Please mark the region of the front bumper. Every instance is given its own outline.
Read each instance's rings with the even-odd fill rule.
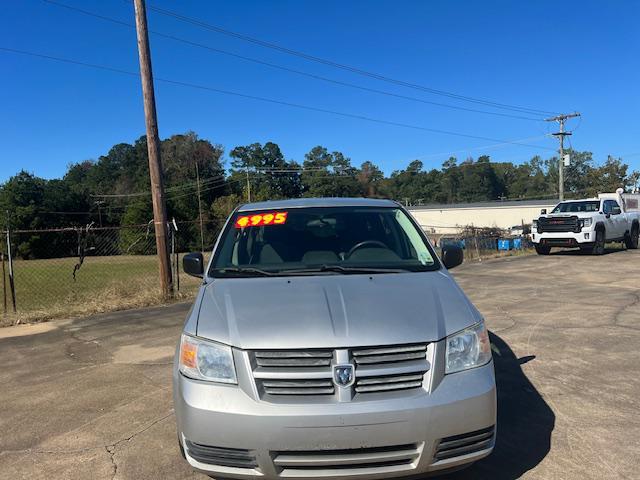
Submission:
[[[445,376],[434,390],[419,389],[381,400],[325,404],[275,404],[254,399],[237,386],[211,384],[186,378],[174,369],[174,399],[179,438],[185,451],[187,461],[196,469],[208,474],[225,478],[304,479],[332,478],[341,479],[377,479],[415,475],[449,469],[470,463],[491,454],[495,440],[492,428],[496,423],[496,394],[493,361],[485,366]],[[214,452],[226,449],[243,449],[252,460],[247,468],[200,462],[188,453],[193,444],[214,447]],[[464,446],[475,439],[485,439],[475,449]],[[449,449],[444,456],[440,453],[446,444]]]
[[[572,232],[546,232],[542,233],[532,232],[532,239],[533,243],[545,246],[572,247],[593,245],[595,242],[595,231],[588,230],[584,230],[578,233]]]

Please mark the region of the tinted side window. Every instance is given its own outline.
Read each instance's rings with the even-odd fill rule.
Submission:
[[[604,203],[603,208],[603,212],[606,214],[612,214],[615,207],[620,208],[618,204],[615,200],[605,200]]]
[[[612,213],[618,214],[621,213],[621,208],[617,201],[611,201],[612,205]]]

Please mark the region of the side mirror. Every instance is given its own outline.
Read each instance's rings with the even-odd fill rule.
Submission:
[[[463,263],[464,255],[462,248],[456,245],[447,245],[442,248],[441,258],[444,265],[447,269],[451,269]]]
[[[545,208],[541,209],[540,213],[543,215],[546,215],[547,214],[547,210],[548,209]]]
[[[202,253],[188,253],[183,258],[183,269],[185,273],[192,276],[202,278],[204,273],[204,259]]]

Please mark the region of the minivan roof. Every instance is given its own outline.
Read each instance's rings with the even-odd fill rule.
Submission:
[[[385,199],[357,198],[296,198],[298,199],[277,200],[251,203],[245,204],[239,207],[238,211],[270,210],[311,207],[397,207],[398,203],[394,201]]]

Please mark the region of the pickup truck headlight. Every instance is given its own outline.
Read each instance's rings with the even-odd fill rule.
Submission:
[[[482,321],[466,329],[451,335],[446,338],[446,360],[445,373],[448,374],[458,372],[487,364],[491,359],[491,350],[488,332],[483,321]]]
[[[217,343],[208,341],[195,337],[183,334],[181,338],[179,369],[181,373],[190,378],[200,380],[223,383],[237,384],[237,380],[231,347]]]
[[[533,220],[532,223],[532,227],[533,229],[537,229],[538,225],[538,220]]]
[[[592,218],[582,218],[584,219],[580,219],[580,223],[581,227],[590,227],[592,224]]]

